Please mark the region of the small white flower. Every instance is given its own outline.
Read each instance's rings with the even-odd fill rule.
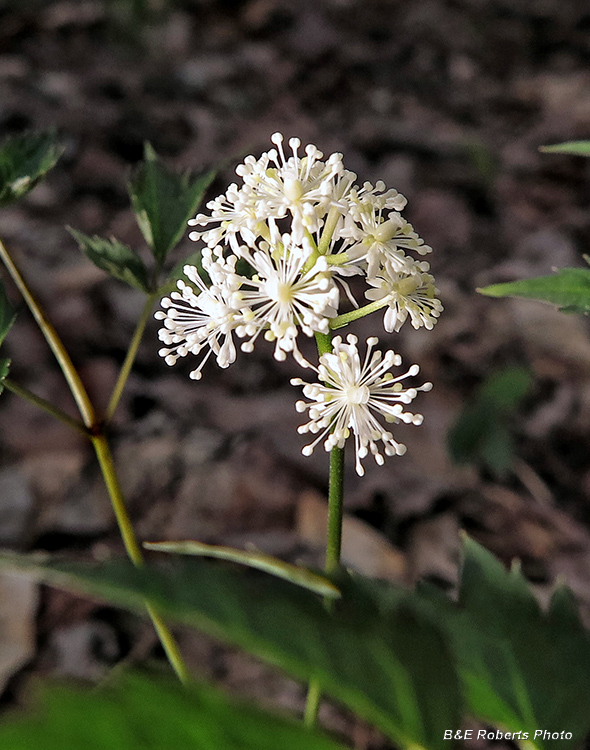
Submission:
[[[194,241],[201,239],[210,247],[214,247],[226,239],[235,251],[240,244],[239,239],[250,245],[255,241],[262,229],[257,197],[253,191],[247,187],[240,188],[234,183],[228,187],[226,193],[207,203],[207,208],[211,210],[211,215],[199,214],[195,218],[188,221],[189,226],[206,226],[212,224],[219,225],[205,231],[195,230],[189,234],[189,238]]]
[[[302,142],[297,138],[289,139],[292,156],[286,156],[283,147],[283,136],[276,132],[271,138],[276,147],[262,154],[259,159],[249,155],[235,171],[244,183],[242,187],[232,183],[225,194],[206,204],[212,215],[200,214],[188,223],[193,226],[219,225],[205,231],[195,231],[190,234],[192,240],[202,239],[211,247],[226,239],[237,252],[238,236],[251,248],[257,238],[267,239],[264,223],[270,219],[279,220],[291,215],[290,233],[301,243],[307,231],[315,232],[320,228],[322,219],[333,202],[344,197],[355,177],[352,173],[345,172],[342,165],[342,155],[337,153],[331,155],[326,162],[322,161],[323,155],[313,144],[305,146],[305,157],[298,154]]]
[[[387,332],[399,331],[409,314],[412,326],[416,329],[423,327],[430,331],[434,326],[443,308],[442,303],[435,297],[438,292],[435,286],[434,277],[427,272],[429,267],[427,263],[415,262],[406,269],[397,270],[393,263],[387,262],[379,271],[375,278],[367,279],[368,283],[377,288],[365,291],[365,297],[372,301],[388,298],[389,304],[384,317],[384,327]]]
[[[333,198],[334,178],[343,172],[342,155],[337,153],[331,155],[326,162],[322,162],[323,154],[312,143],[305,147],[305,156],[300,157],[298,151],[302,142],[297,138],[290,138],[289,143],[293,156],[286,157],[283,148],[283,135],[276,132],[270,139],[277,147],[262,155],[259,161],[249,158],[235,170],[246,185],[256,194],[262,214],[270,217],[281,218],[291,213],[293,220],[292,232],[299,239],[304,206],[313,207],[313,215],[308,214],[307,219],[315,230],[318,221],[325,213],[330,202]]]
[[[370,205],[376,210],[382,211],[384,209],[400,211],[407,205],[407,199],[403,195],[393,188],[387,189],[385,183],[380,180],[374,186],[369,182],[364,182],[362,188],[353,188],[350,192],[350,202],[352,206],[365,204]]]
[[[400,271],[412,264],[412,260],[405,255],[405,250],[411,250],[423,255],[433,250],[417,234],[409,223],[397,212],[390,212],[386,220],[383,216],[383,210],[375,201],[365,200],[361,201],[351,201],[349,218],[340,234],[356,242],[346,251],[352,263],[366,262],[368,280],[376,277],[379,267],[387,262],[394,268]]]
[[[296,360],[304,366],[308,366],[297,346],[296,339],[300,328],[308,337],[317,332],[327,333],[329,329],[329,319],[336,316],[339,299],[338,290],[332,279],[325,259],[322,255],[309,271],[304,269],[311,250],[294,245],[291,235],[284,234],[280,240],[276,236],[272,245],[263,241],[257,250],[241,247],[240,256],[247,261],[256,274],[251,278],[243,278],[240,290],[233,296],[241,308],[244,322],[236,329],[239,337],[251,337],[240,347],[245,351],[251,351],[256,339],[263,330],[267,340],[276,342],[274,357],[279,360],[284,360],[287,352],[292,352]]]
[[[169,365],[174,365],[179,358],[190,354],[199,355],[204,348],[210,348],[197,368],[190,373],[190,377],[197,380],[201,378],[201,370],[213,352],[220,367],[225,368],[236,360],[236,350],[233,340],[233,333],[241,321],[241,314],[231,305],[227,292],[223,288],[216,286],[207,287],[195,267],[185,265],[184,272],[199,289],[198,294],[182,280],[177,281],[179,292],[172,292],[170,296],[162,299],[161,304],[165,311],[156,312],[154,318],[163,321],[163,326],[158,333],[158,337],[168,347],[160,349],[159,353]]]
[[[361,477],[364,473],[361,461],[370,451],[380,466],[385,461],[376,442],[382,441],[385,455],[404,455],[406,447],[394,439],[392,434],[381,425],[374,413],[380,415],[389,423],[405,422],[419,425],[423,420],[422,415],[405,412],[403,406],[413,401],[419,391],[429,391],[433,384],[427,383],[415,388],[404,388],[401,381],[418,373],[419,365],[412,365],[407,372],[397,377],[388,372],[393,365],[401,365],[401,357],[390,350],[383,355],[380,351],[372,351],[379,340],[372,338],[367,339],[367,352],[362,362],[357,347],[357,336],[349,335],[345,344],[340,336],[333,339],[333,352],[321,355],[319,367],[314,368],[323,382],[310,384],[296,378],[291,380],[292,385],[303,385],[303,393],[312,402],[297,401],[296,406],[298,412],[309,410],[310,421],[298,429],[300,433],[319,433],[318,437],[302,451],[304,455],[310,455],[317,444],[325,437],[324,447],[329,452],[335,447],[342,448],[350,434],[354,434],[356,471]]]

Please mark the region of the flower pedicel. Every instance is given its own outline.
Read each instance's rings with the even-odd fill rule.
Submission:
[[[361,461],[370,452],[380,465],[384,459],[376,443],[381,442],[384,455],[402,455],[406,449],[377,421],[376,413],[390,423],[402,422],[421,424],[422,417],[402,410],[419,392],[431,389],[431,383],[405,389],[400,381],[419,372],[416,364],[396,379],[388,370],[402,361],[398,354],[374,350],[378,339],[370,337],[362,364],[355,336],[333,339],[331,352],[321,354],[318,368],[305,360],[298,346],[298,335],[325,337],[329,332],[378,309],[385,309],[384,326],[387,332],[398,331],[408,317],[413,327],[431,329],[443,309],[428,264],[406,253],[423,256],[431,251],[401,214],[407,199],[382,183],[355,185],[356,175],[344,168],[341,154],[332,154],[326,161],[316,146],[308,145],[300,156],[301,141],[289,139],[290,155],[283,148],[283,136],[277,132],[271,139],[275,147],[257,159],[250,155],[235,171],[243,183],[230,185],[225,194],[206,204],[210,214],[200,214],[189,223],[196,228],[189,236],[206,244],[201,260],[206,277],[194,265],[183,268],[192,286],[179,280],[178,290],[162,300],[162,310],[155,315],[163,323],[158,336],[166,346],[159,351],[169,365],[190,354],[202,357],[190,376],[199,380],[205,363],[213,354],[221,368],[235,362],[239,339],[242,351],[251,352],[260,335],[275,344],[274,357],[281,361],[290,353],[300,365],[316,371],[322,383],[310,384],[294,379],[311,403],[297,402],[298,411],[309,410],[310,420],[299,432],[321,433],[303,452],[308,455],[322,438],[327,450],[343,446],[348,436],[354,434],[357,473],[364,474]],[[367,285],[364,295],[370,302],[362,307],[352,295],[344,278],[362,275]],[[342,289],[355,308],[339,315]]]

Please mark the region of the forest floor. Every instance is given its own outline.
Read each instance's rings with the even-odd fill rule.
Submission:
[[[409,198],[405,215],[434,251],[429,259],[445,309],[435,329],[384,334],[380,317],[366,318],[354,327],[359,339],[374,334],[420,368],[435,388],[419,400],[425,424],[398,428],[409,453],[380,467],[368,461],[362,480],[347,463],[345,561],[366,573],[410,584],[425,577],[448,589],[456,583],[462,528],[507,563],[516,558],[542,600],[560,576],[568,581],[590,619],[590,340],[587,320],[536,302],[488,299],[474,291],[485,284],[550,273],[554,267],[581,266],[590,247],[590,162],[581,158],[538,153],[540,145],[590,137],[590,14],[585,1],[533,0],[199,0],[171,3],[147,20],[125,18],[125,2],[0,2],[0,136],[55,126],[66,150],[48,179],[21,202],[0,211],[0,236],[18,260],[71,353],[95,402],[104,408],[143,304],[142,295],[110,279],[83,259],[65,225],[142,248],[142,239],[129,206],[125,183],[147,140],[171,167],[198,171],[224,164],[207,196],[223,193],[243,155],[265,151],[275,130],[317,145],[326,155],[338,150],[361,181],[382,180]],[[299,374],[297,364],[275,362],[270,345],[243,356],[227,371],[208,365],[199,384],[188,379],[189,364],[169,369],[158,355],[157,322],[150,322],[111,432],[115,456],[138,535],[149,540],[190,538],[239,546],[250,544],[289,560],[320,564],[328,457],[321,449],[304,459],[290,377]],[[0,544],[17,549],[101,556],[123,552],[116,527],[90,448],[80,437],[6,392],[0,402]],[[34,673],[96,679],[122,658],[140,659],[159,654],[149,626],[110,608],[47,588],[40,591],[2,579],[0,586],[0,633],[19,633],[0,668],[0,684],[12,699]],[[509,424],[514,443],[509,470],[495,473],[482,459],[456,466],[448,450],[448,433],[485,379],[513,365],[529,370],[532,386]],[[179,634],[190,665],[233,689],[272,704],[300,710],[305,689],[238,652],[186,631]],[[6,345],[14,379],[74,414],[63,379],[31,317],[9,286],[19,316]],[[379,735],[327,704],[321,719],[366,750],[388,747]],[[177,251],[177,261],[196,249],[186,237]]]

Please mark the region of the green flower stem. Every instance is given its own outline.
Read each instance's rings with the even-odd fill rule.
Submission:
[[[0,240],[0,256],[13,280],[23,297],[54,354],[70,388],[86,427],[91,428],[96,420],[95,412],[78,374],[59,336],[30,290],[3,243]]]
[[[105,416],[105,422],[110,422],[113,417],[118,405],[134,362],[136,357],[139,346],[153,307],[154,302],[158,295],[158,292],[153,292],[148,295],[146,300],[126,355],[117,380],[111,395]]]
[[[347,253],[340,253],[338,254],[326,256],[326,261],[329,266],[338,266],[343,265],[349,261],[349,257]]]
[[[343,518],[344,468],[345,449],[334,447],[330,453],[329,485],[328,500],[328,519],[325,569],[326,573],[331,574],[337,572],[341,564],[342,526]],[[321,694],[320,683],[315,679],[310,679],[304,715],[304,723],[306,727],[311,728],[315,726],[319,709]],[[319,356],[332,351],[331,336],[324,334],[316,333],[316,340]],[[328,609],[333,608],[333,602],[326,599],[325,604]]]
[[[47,413],[58,419],[71,428],[77,431],[86,437],[89,437],[88,429],[78,420],[73,418],[60,409],[41,397],[37,396],[28,389],[22,386],[8,378],[4,378],[1,382],[5,388],[42,409]]]
[[[327,253],[331,239],[337,224],[340,215],[337,207],[332,207],[329,211],[317,246],[311,234],[306,230],[307,237],[312,248],[312,252],[302,269],[302,273],[308,272],[314,265],[319,257]]]
[[[127,554],[136,567],[141,567],[144,563],[144,558],[129,517],[109,446],[104,434],[91,435],[91,438],[110,498]],[[146,608],[170,663],[182,683],[188,682],[189,676],[188,671],[183,661],[176,643],[170,631],[153,605],[146,600]]]
[[[353,321],[366,316],[388,305],[389,303],[389,297],[385,297],[362,307],[332,318],[329,323],[331,331],[345,326]]]
[[[340,216],[340,213],[337,207],[333,206],[329,210],[319,243],[318,248],[319,254],[323,255],[327,254],[331,240]]]
[[[45,313],[31,292],[4,245],[0,241],[0,256],[41,329],[53,352],[73,394],[86,427],[85,433],[93,444],[117,522],[128,556],[137,567],[143,565],[143,556],[129,517],[104,430],[105,425],[97,420],[96,415],[85,388],[59,336],[47,318]],[[172,634],[158,613],[150,602],[146,600],[146,608],[170,663],[180,680],[184,683],[188,682],[189,675]],[[50,404],[37,397],[30,398],[21,390],[19,394],[59,418],[58,410]],[[71,419],[65,415],[69,425]]]
[[[330,451],[329,487],[329,498],[327,540],[325,567],[326,573],[331,574],[337,572],[340,567],[341,559],[343,508],[344,472],[344,461],[345,449],[336,447]]]
[[[318,353],[320,357],[324,354],[331,353],[333,348],[332,343],[331,336],[328,334],[324,334],[316,331],[315,336]]]

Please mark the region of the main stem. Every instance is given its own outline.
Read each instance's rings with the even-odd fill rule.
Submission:
[[[91,440],[97,456],[127,554],[130,559],[137,568],[144,565],[144,558],[129,517],[109,446],[104,434],[91,435]],[[146,601],[146,608],[155,628],[163,648],[170,663],[182,683],[188,682],[189,675],[175,640],[170,631],[153,605]]]
[[[345,448],[334,447],[330,453],[328,511],[327,545],[326,549],[325,568],[326,573],[332,574],[338,571],[341,563],[342,530],[343,516],[344,460]]]
[[[344,466],[345,448],[334,447],[330,453],[327,538],[325,564],[325,573],[332,574],[337,572],[341,564],[344,478]],[[310,679],[304,715],[304,725],[310,728],[315,727],[322,693],[317,679]],[[330,335],[316,333],[316,341],[319,355],[332,351],[332,345]],[[333,605],[332,601],[326,599],[325,604],[329,610]]]
[[[143,556],[129,517],[108,443],[104,431],[104,424],[97,419],[95,411],[84,386],[57,332],[49,321],[43,309],[30,290],[3,243],[0,240],[0,257],[26,302],[56,358],[75,400],[95,451],[126,551],[133,564],[137,566],[143,565]],[[188,681],[189,675],[173,636],[159,614],[150,602],[146,600],[146,608],[170,663],[180,680],[184,683]],[[70,418],[48,403],[21,387],[15,387],[9,380],[11,389],[24,398],[78,429],[78,425],[70,424]],[[149,311],[145,315],[146,321]]]

